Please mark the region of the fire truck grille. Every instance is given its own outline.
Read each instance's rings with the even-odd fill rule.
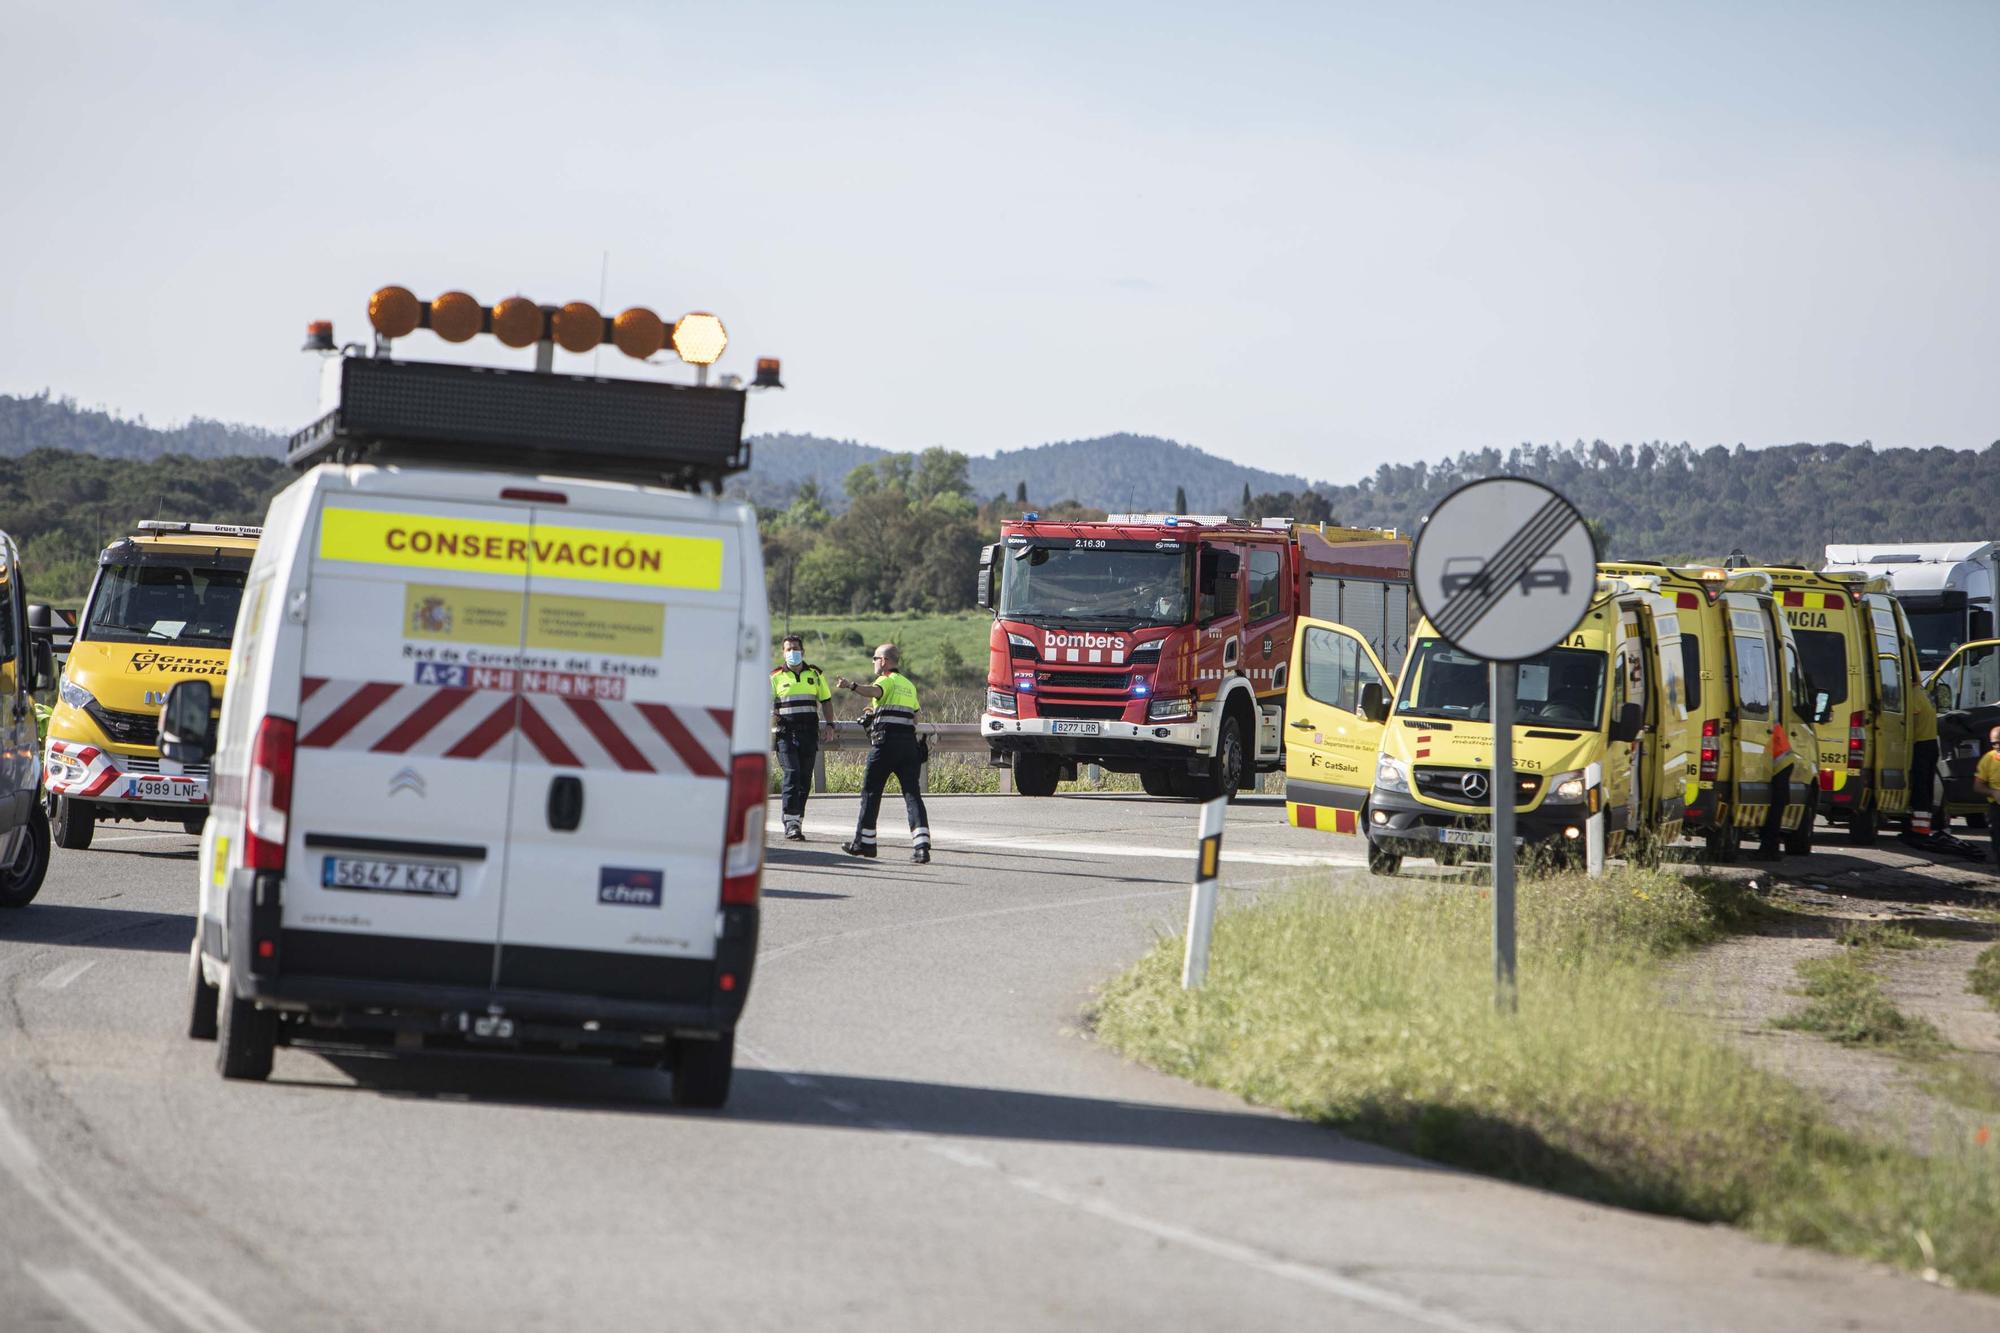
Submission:
[[[1124,693],[1129,688],[1129,677],[1124,674],[1113,674],[1076,671],[1046,671],[1038,674],[1038,683],[1045,687],[1108,690]]]
[[[1118,720],[1123,714],[1123,705],[1103,705],[1060,702],[1043,700],[1036,711],[1042,716],[1048,718],[1078,720]]]

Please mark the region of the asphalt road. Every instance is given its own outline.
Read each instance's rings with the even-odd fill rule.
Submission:
[[[192,839],[107,826],[92,852],[60,852],[38,903],[0,918],[0,1329],[246,1330],[250,1328],[1229,1329],[1979,1328],[2000,1327],[2000,1301],[1948,1292],[1862,1264],[1759,1244],[1730,1231],[1620,1213],[1431,1167],[1125,1064],[1077,1030],[1089,989],[1183,919],[1194,831],[1192,807],[1135,798],[933,797],[936,862],[908,865],[887,810],[883,860],[856,864],[835,850],[852,821],[851,797],[815,801],[807,846],[773,846],[763,952],[739,1048],[737,1091],[725,1113],[671,1111],[664,1074],[562,1063],[430,1057],[394,1061],[281,1050],[269,1085],[224,1084],[209,1046],[181,1036],[193,889]],[[1237,806],[1225,849],[1229,885],[1246,888],[1359,861],[1358,842],[1286,830],[1275,801]]]

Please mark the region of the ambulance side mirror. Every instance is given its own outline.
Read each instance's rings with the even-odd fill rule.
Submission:
[[[164,758],[182,764],[201,764],[209,761],[215,750],[212,685],[207,679],[181,680],[171,687],[161,713],[159,732],[160,752]]]
[[[1642,705],[1636,702],[1626,702],[1620,706],[1610,730],[1610,739],[1617,743],[1630,743],[1638,739],[1643,729],[1644,713]]]
[[[1359,698],[1360,710],[1363,717],[1370,722],[1379,723],[1386,721],[1389,715],[1389,702],[1387,694],[1382,685],[1373,682],[1362,685]]]
[[[57,682],[57,678],[52,645],[48,637],[37,635],[31,642],[32,678],[29,687],[30,693],[40,693],[53,689]]]

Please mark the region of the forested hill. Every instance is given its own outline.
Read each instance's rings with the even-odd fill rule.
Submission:
[[[967,478],[973,494],[982,498],[1024,496],[1031,506],[1048,506],[1067,499],[1095,508],[1118,511],[1168,510],[1175,505],[1177,490],[1184,493],[1189,512],[1235,512],[1247,485],[1253,493],[1305,489],[1305,478],[1245,466],[1178,442],[1147,436],[1121,434],[1091,439],[1051,443],[967,459]],[[842,484],[853,467],[880,459],[889,451],[856,442],[805,435],[752,436],[752,468],[739,484],[741,492],[763,506],[784,506],[807,479],[816,482],[819,493],[837,508],[844,506]]]
[[[255,427],[194,418],[182,425],[160,428],[98,409],[81,407],[70,397],[54,398],[46,392],[32,396],[0,395],[0,457],[18,457],[40,449],[56,449],[113,458],[150,459],[170,454],[201,458],[252,456],[274,458],[282,455],[285,436]]]
[[[1988,540],[2000,537],[2000,440],[1982,450],[1883,448],[1837,444],[1694,449],[1685,444],[1531,446],[1466,452],[1436,464],[1385,464],[1362,483],[1257,496],[1258,514],[1414,529],[1418,519],[1457,485],[1480,477],[1507,474],[1539,479],[1557,488],[1608,531],[1610,554],[1618,558],[1718,558],[1739,547],[1760,561],[1793,561],[1816,565],[1831,542]]]

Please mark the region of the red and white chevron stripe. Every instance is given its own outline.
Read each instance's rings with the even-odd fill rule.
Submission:
[[[306,677],[302,682],[298,745],[305,748],[467,759],[484,758],[516,731],[526,742],[516,752],[525,763],[723,779],[729,772],[732,710],[379,682]]]

